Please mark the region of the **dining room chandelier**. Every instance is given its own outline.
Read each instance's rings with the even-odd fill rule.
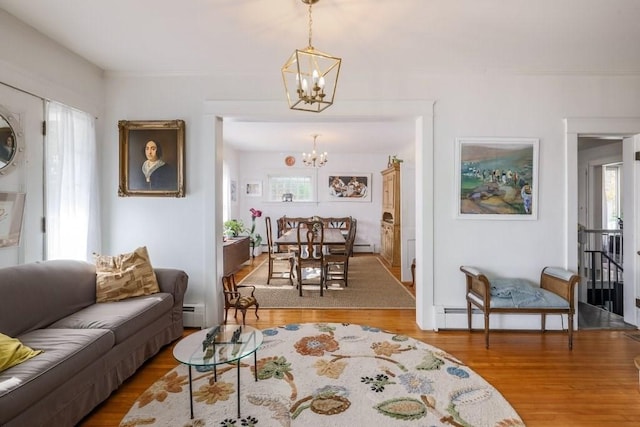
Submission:
[[[307,166],[312,166],[318,168],[324,166],[328,161],[328,155],[326,151],[322,153],[318,154],[316,150],[316,141],[319,134],[312,135],[313,139],[313,151],[310,153],[303,153],[302,155],[303,163]]]
[[[312,44],[312,5],[320,0],[300,0],[308,6],[308,46],[304,49],[296,49],[283,66],[282,71],[283,80],[290,109],[314,112],[320,112],[332,105],[334,100],[341,63],[341,59],[315,49]]]

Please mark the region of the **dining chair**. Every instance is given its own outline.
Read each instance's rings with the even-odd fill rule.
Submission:
[[[297,232],[297,250],[295,254],[296,271],[299,293],[302,297],[302,288],[305,278],[303,275],[303,270],[312,269],[317,272],[319,276],[320,296],[323,296],[323,291],[325,286],[324,273],[324,226],[322,221],[318,220],[307,220],[298,223]]]
[[[345,287],[348,287],[348,280],[349,260],[353,253],[353,248],[355,240],[357,223],[353,221],[350,226],[349,232],[344,246],[341,252],[335,251],[325,255],[323,265],[324,275],[324,279],[327,286],[332,282],[341,281]]]
[[[294,254],[291,252],[280,252],[274,243],[271,223],[271,219],[268,215],[265,219],[266,230],[267,234],[268,254],[268,271],[267,284],[270,284],[270,279],[288,279],[291,285],[293,285]]]
[[[224,323],[227,323],[228,310],[231,308],[235,308],[234,316],[237,320],[237,313],[239,309],[242,313],[243,317],[243,325],[245,325],[246,312],[250,307],[255,306],[255,314],[257,319],[259,319],[258,312],[259,304],[254,294],[255,290],[255,286],[251,285],[236,285],[235,276],[233,273],[222,277],[223,291],[225,299],[225,314]],[[250,289],[250,295],[242,292],[243,289]]]
[[[350,235],[355,232],[355,226],[356,219],[350,216],[348,217],[337,217],[331,218],[329,223],[331,228],[335,228],[340,229],[345,237],[345,245],[334,245],[328,246],[328,252],[331,254],[335,254],[339,255],[344,253],[346,249],[346,240],[348,240]]]

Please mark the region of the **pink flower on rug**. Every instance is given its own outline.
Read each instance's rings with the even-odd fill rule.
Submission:
[[[187,376],[179,376],[177,371],[172,371],[166,375],[155,383],[140,396],[139,401],[139,407],[141,408],[155,400],[162,402],[166,399],[169,393],[182,393],[182,387],[188,384]]]
[[[204,402],[210,405],[220,401],[225,401],[229,399],[229,396],[235,392],[234,385],[231,383],[219,382],[214,382],[200,387],[198,391],[193,391],[193,396],[197,402]]]
[[[328,352],[332,352],[339,349],[338,343],[329,335],[322,334],[322,335],[304,337],[297,342],[294,346],[297,352],[302,355],[319,356],[323,356],[325,351]]]

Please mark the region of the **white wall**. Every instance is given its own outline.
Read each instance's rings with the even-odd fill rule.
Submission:
[[[43,98],[52,99],[101,117],[103,109],[104,93],[103,70],[55,43],[0,9],[0,47],[0,82],[10,85],[35,94]]]
[[[434,292],[417,292],[426,306],[464,307],[464,279],[458,269],[461,264],[481,266],[489,275],[518,276],[536,280],[544,265],[562,265],[566,259],[567,244],[563,240],[572,224],[566,224],[564,173],[566,162],[563,119],[567,117],[636,117],[640,108],[640,76],[620,76],[465,75],[461,73],[446,75],[404,75],[400,82],[396,76],[372,73],[341,81],[338,102],[371,97],[370,87],[376,87],[375,99],[370,99],[382,113],[396,100],[435,99],[433,163],[420,166],[429,171],[418,176],[433,177],[434,191],[416,211],[433,211],[433,230],[417,230],[418,239],[433,232],[433,271],[420,273],[433,276]],[[182,268],[190,274],[187,302],[203,301],[214,280],[206,268],[217,254],[215,233],[205,233],[215,219],[216,177],[217,156],[211,122],[204,118],[203,103],[207,100],[280,101],[286,110],[281,87],[257,88],[246,83],[262,79],[233,76],[175,76],[171,77],[107,75],[101,152],[103,180],[104,251],[113,253],[130,250],[140,244],[147,244],[154,264]],[[455,137],[493,137],[534,137],[540,139],[538,221],[484,221],[455,219]],[[186,120],[186,197],[182,199],[160,198],[121,198],[117,196],[118,178],[118,120],[179,119]],[[20,41],[20,52],[1,46],[0,80],[9,77],[18,84],[50,91],[52,97],[82,108],[82,104],[101,105],[101,87],[96,71],[68,53],[53,63],[46,54],[39,58],[40,50],[50,46],[31,34]],[[0,34],[3,40],[14,40],[24,31],[5,24],[6,16],[0,12]],[[426,254],[417,253],[418,268],[430,264]],[[428,316],[418,322],[427,328],[435,326]],[[538,318],[526,316],[532,328],[538,327]],[[22,52],[34,52],[30,61],[22,61]],[[16,68],[27,70],[17,74],[12,71]],[[66,72],[52,71],[56,67]]]

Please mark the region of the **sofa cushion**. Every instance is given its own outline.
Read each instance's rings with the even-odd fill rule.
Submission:
[[[21,363],[43,352],[41,350],[34,350],[23,344],[18,339],[10,337],[0,333],[0,372],[1,372],[11,367]]]
[[[30,347],[45,350],[42,354],[6,370],[0,374],[0,426],[29,407],[32,403],[53,392],[69,378],[73,376],[79,371],[98,360],[114,346],[114,336],[110,331],[103,329],[80,330],[76,329],[41,329],[30,332],[19,337],[22,342]]]
[[[148,295],[159,292],[159,287],[146,247],[139,247],[133,252],[113,256],[93,254],[96,266],[96,302],[116,301],[137,296]]]
[[[54,260],[19,265],[0,269],[0,332],[12,337],[17,337],[29,331],[45,327],[59,319],[95,303],[95,266],[87,262],[66,260]]]
[[[50,326],[52,328],[89,329],[94,328],[109,329],[115,334],[115,344],[119,344],[138,331],[153,322],[161,316],[171,316],[171,309],[173,305],[173,295],[166,293],[157,293],[152,295],[131,298],[120,301],[95,304],[61,319]]]

